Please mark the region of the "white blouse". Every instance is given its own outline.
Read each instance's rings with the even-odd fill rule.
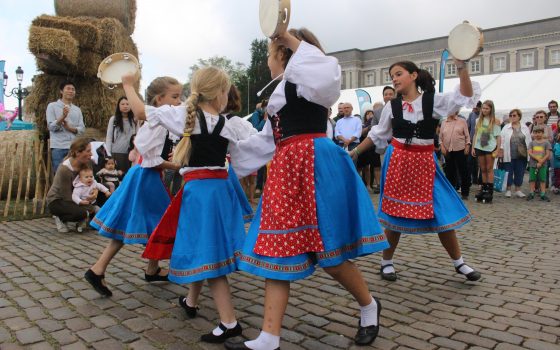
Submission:
[[[244,177],[257,170],[268,162],[273,156],[275,149],[273,138],[272,129],[268,120],[261,132],[256,132],[250,123],[239,118],[235,118],[227,119],[219,135],[229,140],[228,150],[232,159],[232,165],[239,178]],[[157,108],[151,107],[146,107],[147,124],[151,127],[158,127],[167,129],[171,133],[179,137],[183,135],[187,113],[186,106],[172,106],[166,105]],[[204,112],[209,134],[213,131],[219,120],[219,116]],[[201,133],[200,125],[197,118],[195,121],[195,125],[191,134],[193,135]],[[199,167],[185,167],[180,170],[181,174],[202,168]],[[225,169],[225,167],[201,167],[208,169]]]
[[[139,152],[142,156],[143,161],[140,165],[145,168],[149,168],[156,167],[165,161],[161,156],[167,135],[167,130],[161,126],[151,125],[148,123],[144,123],[137,132],[134,143]]]
[[[277,86],[271,96],[267,107],[267,111],[270,116],[274,115],[286,104],[285,91],[285,82],[289,81],[297,86],[297,95],[307,100],[328,108],[332,106],[338,99],[340,95],[341,81],[341,70],[336,58],[324,54],[317,47],[302,41],[296,51],[291,57],[284,72],[282,81]]]
[[[455,87],[454,91],[446,93],[436,93],[434,96],[434,105],[433,112],[434,118],[439,119],[444,118],[463,107],[472,108],[480,98],[481,94],[481,90],[480,85],[476,82],[472,82],[473,94],[472,98],[461,95],[459,86]],[[389,141],[392,137],[392,120],[393,116],[391,103],[387,103],[381,113],[379,124],[372,127],[367,136],[373,140],[377,150],[382,151],[387,147]],[[423,119],[422,106],[422,94],[411,103],[413,112],[409,112],[407,108],[403,110],[403,118],[410,121],[415,124]],[[412,144],[419,145],[428,145],[433,144],[433,139],[424,139],[412,138]],[[406,139],[397,138],[398,141],[404,143]]]

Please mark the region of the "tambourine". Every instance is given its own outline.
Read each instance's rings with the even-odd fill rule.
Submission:
[[[472,24],[467,21],[465,21],[453,28],[450,33],[448,39],[448,47],[450,52],[454,58],[465,61],[474,57],[480,53],[483,49],[484,37],[481,29]]]
[[[278,36],[286,31],[289,23],[290,15],[290,0],[260,0],[259,11],[260,24],[263,34],[271,39]]]
[[[122,83],[121,79],[123,75],[132,73],[136,75],[139,79],[141,66],[136,57],[129,53],[115,53],[105,58],[99,65],[97,76],[102,82],[106,86],[111,89]]]

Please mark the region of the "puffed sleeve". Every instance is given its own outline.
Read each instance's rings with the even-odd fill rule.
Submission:
[[[452,113],[458,111],[463,107],[470,108],[474,107],[479,100],[481,95],[481,89],[478,82],[472,81],[473,96],[470,97],[464,96],[460,93],[460,87],[458,84],[452,92],[444,93],[436,93],[434,97],[434,109],[433,111],[435,115],[441,118],[445,118]]]
[[[254,134],[258,132],[256,128],[248,121],[244,120],[237,116],[235,116],[226,121],[229,127],[232,132],[236,136],[238,140],[245,139]],[[264,122],[263,125],[264,127]]]
[[[146,115],[147,123],[152,126],[161,126],[166,129],[171,133],[177,136],[181,137],[184,131],[186,116],[186,106],[176,106],[164,105],[159,107],[146,106]]]
[[[155,167],[159,165],[164,161],[161,155],[167,135],[167,130],[161,126],[157,125],[150,125],[149,123],[145,123],[138,131],[134,143],[139,152],[142,156],[143,160],[141,164],[142,167],[147,168]]]
[[[380,119],[378,124],[372,127],[367,136],[373,141],[376,148],[376,152],[383,152],[383,150],[387,148],[388,142],[392,137],[392,110],[391,103],[387,103],[384,107],[381,113]]]
[[[256,133],[250,132],[244,132],[237,135],[235,130],[240,126],[230,123],[233,118],[227,121],[220,135],[228,139],[229,143],[228,150],[231,157],[231,164],[238,177],[242,178],[250,174],[259,169],[271,160],[276,148],[273,135],[271,124],[269,120],[267,120],[262,130]]]
[[[327,108],[332,106],[338,99],[340,95],[341,81],[341,70],[337,59],[331,56],[327,56],[316,47],[303,41],[290,59],[284,73],[284,79],[297,85],[297,95]]]

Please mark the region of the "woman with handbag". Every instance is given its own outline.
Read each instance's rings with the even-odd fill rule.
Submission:
[[[504,169],[508,172],[507,185],[507,189],[505,195],[508,198],[512,196],[511,188],[512,182],[515,186],[514,196],[521,198],[526,196],[521,190],[524,175],[527,165],[528,154],[527,151],[529,143],[531,139],[530,129],[521,122],[522,112],[518,109],[514,109],[509,112],[510,123],[505,125],[501,132],[501,142],[498,155],[503,161]]]

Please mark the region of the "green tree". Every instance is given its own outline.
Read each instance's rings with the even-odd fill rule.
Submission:
[[[267,62],[268,58],[268,39],[254,39],[251,44],[251,64],[247,70],[247,74],[249,86],[249,106],[245,105],[245,110],[249,115],[254,109],[254,107],[261,99],[269,97],[275,86],[275,84],[273,84],[266,89],[260,97],[257,97],[257,92],[263,88],[270,80],[270,73]]]

